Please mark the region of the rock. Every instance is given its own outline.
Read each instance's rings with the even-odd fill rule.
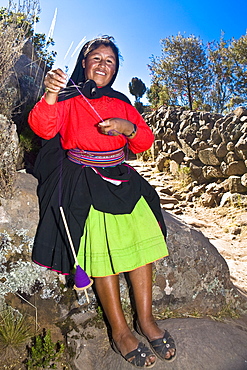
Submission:
[[[203,185],[200,185],[193,187],[192,191],[192,195],[197,196],[199,196],[204,193],[206,185],[205,184],[201,184]]]
[[[165,162],[168,160],[168,156],[164,153],[160,153],[156,160],[156,166],[159,171],[162,172],[164,169]]]
[[[170,370],[186,370],[184,369],[196,370],[200,369],[205,370],[209,369],[216,370],[222,369],[227,370],[246,370],[247,356],[246,344],[247,336],[245,329],[246,325],[244,319],[234,320],[230,320],[227,322],[221,322],[205,318],[174,318],[176,319],[158,320],[158,326],[163,330],[168,330],[173,337],[175,341],[177,349],[177,355],[176,359],[168,364],[164,361],[157,359],[154,369],[162,370],[168,366]],[[72,360],[73,370],[81,370],[85,368],[88,370],[128,370],[132,367],[126,360],[117,353],[113,351],[105,334],[105,329],[93,328],[93,338],[85,339],[83,324],[74,332],[75,342],[71,348],[71,352],[75,354]],[[146,339],[135,333],[138,340],[144,342],[148,345]],[[214,349],[212,352],[212,341]],[[193,352],[193,357],[190,353]]]
[[[245,165],[244,161],[234,161],[230,163],[229,163],[224,170],[225,171],[222,171],[227,177],[235,175],[242,175],[247,172],[247,169]]]
[[[195,150],[194,151],[190,144],[189,146],[188,144],[183,138],[179,137],[179,136],[178,134],[178,139],[181,146],[182,151],[184,152],[186,156],[193,158],[191,159],[195,159],[197,158],[197,154]]]
[[[169,169],[171,173],[172,174],[174,175],[178,173],[180,166],[179,168],[179,163],[178,165],[175,161],[171,160],[170,162],[170,166]]]
[[[233,111],[234,115],[238,117],[245,116],[247,115],[247,109],[245,107],[239,106],[241,107],[237,107],[234,111],[234,113]]]
[[[243,176],[241,176],[241,184],[245,187],[247,188],[247,173],[243,174]]]
[[[204,141],[208,140],[210,137],[212,127],[211,127],[208,125],[203,125],[205,126],[201,126],[199,132],[199,138]]]
[[[220,165],[219,159],[216,156],[213,148],[205,148],[207,149],[200,150],[198,154],[198,156],[201,162],[206,165],[210,165],[215,166]]]
[[[237,176],[230,176],[228,180],[229,185],[229,189],[231,193],[243,193],[247,192],[247,187],[243,186],[241,182],[241,177]]]
[[[4,116],[0,114],[0,176],[0,196],[11,197],[12,193],[12,186],[15,179],[16,171],[16,166],[19,153],[19,141],[17,133],[16,126],[11,120],[9,120]]]
[[[159,180],[153,179],[149,179],[149,184],[155,188],[160,187],[161,184]]]
[[[172,186],[166,186],[164,183],[164,187],[157,187],[156,190],[158,193],[163,194],[172,195],[174,191],[173,190],[171,187]]]
[[[204,141],[200,141],[199,144],[199,146],[197,152],[199,152],[201,150],[208,149],[208,143]]]
[[[205,181],[205,179],[202,172],[202,166],[198,165],[194,164],[196,163],[191,162],[189,165],[190,170],[190,174],[193,180],[195,180],[201,183]]]
[[[229,228],[229,232],[234,235],[238,235],[241,234],[242,229],[241,228],[241,227],[234,226]]]
[[[218,193],[217,188],[217,184],[215,183],[210,183],[205,186],[206,193],[210,194],[213,193]]]
[[[7,230],[20,229],[24,229],[28,230],[29,235],[33,236],[36,230],[39,218],[39,212],[38,199],[36,193],[37,184],[37,180],[30,174],[19,172],[16,173],[15,181],[13,187],[13,196],[10,198],[0,198],[1,202],[0,210],[2,215],[0,226],[0,231],[5,229]]]
[[[237,161],[238,159],[238,158],[235,152],[233,151],[228,151],[227,155],[226,156],[226,163],[229,164],[232,162]]]
[[[220,131],[218,127],[216,127],[212,130],[210,140],[215,144],[220,144],[222,140],[220,133]]]
[[[174,203],[168,203],[164,202],[164,204],[161,200],[161,205],[162,209],[169,211],[169,210],[173,210],[174,208]]]
[[[153,158],[157,158],[157,157],[159,153],[162,149],[162,140],[155,140],[155,141],[152,146],[151,149],[152,156]]]
[[[221,142],[217,148],[216,151],[216,155],[218,158],[222,158],[226,156],[227,152],[227,147],[225,143]]]
[[[171,152],[170,159],[172,160],[179,164],[181,164],[182,163],[185,156],[184,152],[180,150],[178,150],[174,151],[172,154]]]
[[[165,197],[162,195],[160,195],[160,201],[162,205],[172,204],[174,205],[179,203],[177,199],[172,197]]]
[[[219,206],[222,207],[226,205],[227,204],[228,204],[232,205],[233,201],[233,195],[230,191],[225,193],[222,196]]]
[[[247,151],[247,133],[245,133],[238,141],[236,144],[236,149],[240,150]]]
[[[204,166],[202,169],[202,173],[204,178],[209,180],[212,179],[219,178],[223,178],[224,176],[224,175],[219,166],[216,167],[212,166]]]
[[[199,138],[195,138],[192,144],[191,143],[191,148],[195,151],[198,149],[201,141]]]
[[[201,195],[200,199],[202,203],[205,207],[213,207],[217,205],[217,194],[215,194],[205,193]]]
[[[245,123],[247,120],[247,115],[245,115],[240,118],[240,122]],[[245,127],[244,128],[245,130]]]
[[[226,145],[227,151],[233,151],[234,149],[234,143],[232,142],[228,142]]]
[[[156,280],[158,283],[160,274],[168,282],[173,291],[169,296],[164,292],[162,300],[154,301],[154,308],[155,312],[162,312],[168,303],[172,310],[180,309],[184,312],[193,310],[201,312],[213,312],[230,300],[231,300],[234,294],[234,288],[230,281],[229,271],[226,263],[213,245],[199,232],[187,225],[181,223],[176,217],[164,212],[164,218],[168,228],[168,235],[167,239],[170,256],[155,263],[156,269]],[[157,283],[163,291],[165,287]]]
[[[165,140],[168,142],[172,142],[176,140],[176,134],[173,129],[168,127],[165,132]]]
[[[227,192],[222,197],[220,204],[220,206],[223,206],[227,204],[231,205],[231,206],[247,208],[247,195],[240,194]]]
[[[229,190],[229,184],[228,179],[226,179],[223,181],[218,184],[217,183],[217,187],[223,191],[221,192],[228,192]]]

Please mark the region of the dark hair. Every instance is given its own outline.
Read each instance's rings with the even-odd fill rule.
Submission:
[[[113,51],[116,58],[116,71],[112,79],[108,85],[112,85],[115,80],[119,67],[119,60],[121,56],[118,47],[116,46],[114,38],[111,36],[104,35],[87,42],[82,48],[78,57],[75,68],[71,76],[71,79],[77,84],[80,82],[85,82],[85,79],[84,70],[82,66],[82,60],[86,59],[88,55],[102,45],[109,47],[111,47],[112,51]]]
[[[89,54],[94,50],[95,50],[102,45],[106,46],[107,47],[111,47],[113,51],[116,58],[116,61],[119,61],[119,50],[115,43],[113,42],[115,41],[113,37],[104,35],[104,36],[99,37],[92,40],[88,42],[84,45],[82,49],[84,56],[85,60]]]

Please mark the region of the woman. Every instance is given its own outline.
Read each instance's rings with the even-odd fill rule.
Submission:
[[[151,186],[132,168],[125,163],[123,147],[127,144],[134,153],[142,152],[150,148],[154,139],[151,131],[137,111],[131,105],[127,97],[111,88],[119,69],[119,52],[111,37],[101,37],[86,43],[80,52],[75,69],[66,87],[67,75],[59,69],[48,72],[45,78],[46,93],[29,114],[29,123],[34,132],[45,140],[36,162],[35,173],[39,181],[38,193],[40,204],[40,220],[35,239],[32,258],[35,262],[65,274],[69,273],[74,261],[66,245],[66,236],[58,209],[62,204],[67,219],[80,266],[94,279],[96,290],[111,328],[114,347],[128,361],[136,367],[153,367],[157,358],[150,349],[136,339],[127,325],[121,305],[119,287],[119,272],[128,272],[133,291],[137,316],[137,326],[140,333],[148,339],[150,346],[157,356],[165,360],[172,360],[175,355],[175,344],[167,331],[163,332],[155,323],[152,313],[152,262],[168,254],[164,238],[166,231],[160,208],[158,196]]]

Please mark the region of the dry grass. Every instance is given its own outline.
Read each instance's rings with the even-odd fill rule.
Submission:
[[[39,6],[39,2],[35,0],[34,1],[28,0],[18,1],[17,5],[14,1],[9,1],[9,5],[7,9],[1,12],[0,23],[0,51],[1,49],[0,58],[0,112],[9,118],[16,102],[16,96],[12,89],[7,88],[9,79],[13,72],[13,68],[16,62],[19,58],[22,52],[23,47],[29,37],[30,28],[36,14],[40,11]]]

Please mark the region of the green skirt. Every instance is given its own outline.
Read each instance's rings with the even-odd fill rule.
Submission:
[[[159,259],[168,255],[167,247],[164,238],[164,236],[154,215],[143,197],[141,197],[130,214],[121,214],[115,215],[98,211],[91,206],[86,222],[83,235],[81,238],[79,250],[77,257],[79,265],[84,269],[89,276],[96,277],[100,277],[112,275],[130,271]]]

